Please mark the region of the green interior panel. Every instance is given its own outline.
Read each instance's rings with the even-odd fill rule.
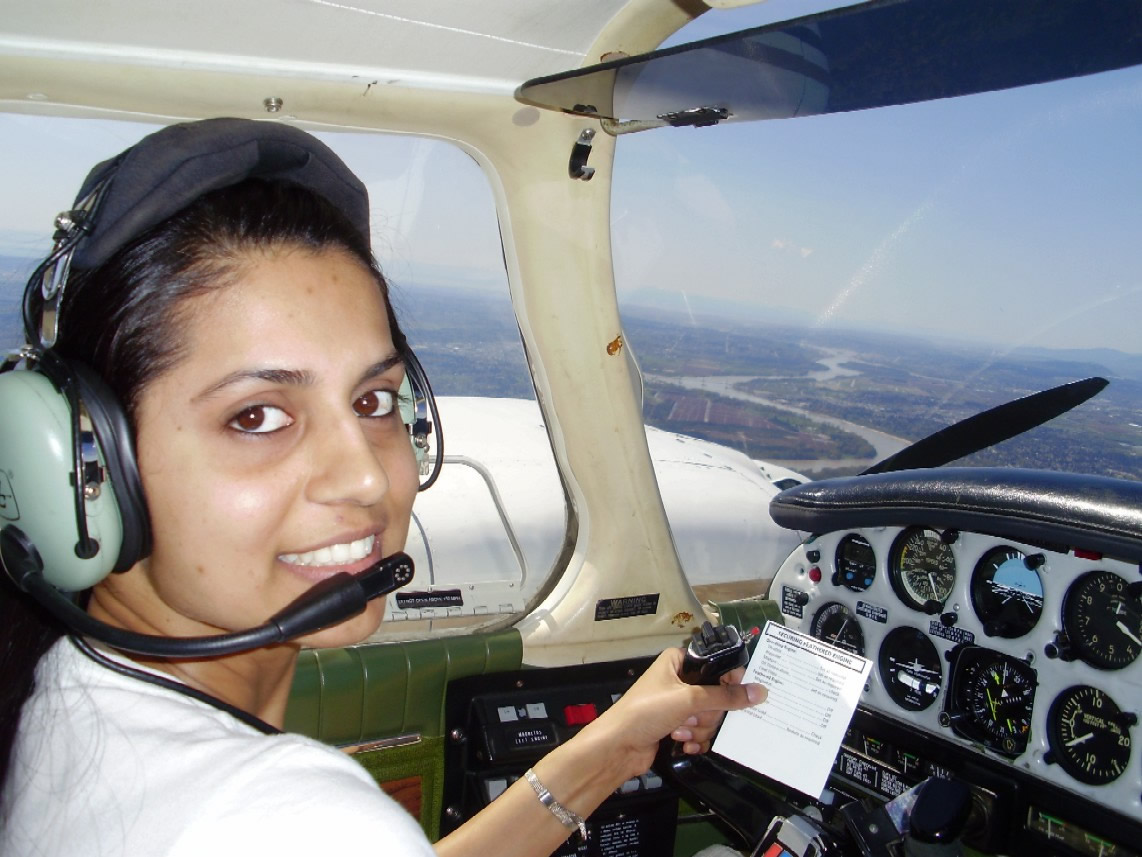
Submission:
[[[720,618],[722,624],[734,625],[743,634],[754,627],[762,628],[771,619],[784,626],[784,618],[777,601],[769,599],[751,598],[725,602],[712,603]]]
[[[421,782],[421,804],[419,823],[433,841],[439,837],[439,825],[443,802],[442,787],[444,768],[444,737],[422,738],[417,744],[362,751],[354,754],[353,758],[365,767],[377,782],[384,783],[417,776]]]
[[[287,707],[285,729],[338,746],[355,745],[401,736],[420,736],[415,743],[359,751],[353,755],[380,784],[419,776],[421,787],[420,822],[431,840],[438,838],[443,795],[444,701],[448,681],[462,677],[518,670],[522,662],[522,642],[518,632],[512,629],[495,633],[446,637],[403,643],[372,644],[345,648],[302,650]]]
[[[444,695],[448,680],[474,675],[517,670],[522,664],[522,641],[517,631],[510,629],[496,633],[445,637],[404,643],[371,644],[344,648],[303,650],[300,656],[285,718],[285,730],[304,734],[333,745],[350,745],[401,735],[418,734],[426,738],[442,735]]]

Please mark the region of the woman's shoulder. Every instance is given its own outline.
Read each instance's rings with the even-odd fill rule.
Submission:
[[[59,848],[44,853],[66,853],[96,830],[119,841],[112,852],[227,855],[272,849],[280,855],[307,854],[334,846],[347,856],[382,842],[395,855],[432,853],[416,821],[378,788],[364,769],[344,753],[306,737],[286,733],[267,736],[205,703],[112,671],[88,659],[65,639],[47,654],[37,674],[37,688],[21,722],[18,780],[11,817],[41,844],[60,837]]]

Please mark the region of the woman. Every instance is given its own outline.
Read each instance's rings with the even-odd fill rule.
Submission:
[[[150,538],[124,572],[101,578],[90,590],[85,609],[95,619],[128,631],[169,638],[208,636],[250,629],[338,572],[360,573],[404,545],[417,486],[417,467],[397,404],[408,351],[368,244],[368,206],[364,188],[324,145],[292,127],[235,120],[213,120],[164,129],[93,172],[80,196],[99,186],[102,196],[76,246],[60,306],[53,356],[91,366],[123,406],[134,443]],[[383,598],[353,617],[290,641],[226,656],[172,660],[124,655],[73,637],[6,584],[0,621],[4,729],[0,730],[1,854],[285,854],[428,853],[430,848],[416,824],[345,755],[306,738],[279,733],[299,646],[351,645],[373,632],[383,616]],[[755,685],[687,686],[677,679],[681,650],[666,651],[618,704],[536,765],[533,773],[554,799],[542,804],[529,783],[521,779],[484,811],[436,846],[438,853],[547,855],[619,784],[649,768],[659,740],[669,734],[691,753],[705,749],[722,712],[760,702],[765,690]],[[41,307],[35,322],[48,331],[53,315]]]

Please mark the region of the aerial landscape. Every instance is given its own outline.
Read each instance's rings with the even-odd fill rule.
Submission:
[[[778,463],[815,478],[854,474],[908,444],[974,414],[1016,398],[1082,378],[1101,375],[1112,382],[1097,397],[1052,422],[962,460],[959,464],[1033,467],[1142,480],[1142,357],[1108,349],[1086,350],[1017,349],[1003,355],[979,346],[867,331],[823,330],[710,316],[688,316],[640,305],[623,305],[624,333],[638,360],[645,380],[644,413],[648,425],[724,444],[756,458]],[[535,398],[508,296],[443,287],[396,284],[393,296],[413,346],[425,364],[437,395]],[[5,349],[20,344],[19,295],[31,263],[25,259],[0,258],[0,341]]]

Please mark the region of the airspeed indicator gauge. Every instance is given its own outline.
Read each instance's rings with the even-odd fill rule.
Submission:
[[[939,612],[955,586],[956,566],[951,546],[938,531],[914,526],[904,531],[893,544],[889,562],[891,584],[897,595],[904,604],[915,610],[932,614]]]

